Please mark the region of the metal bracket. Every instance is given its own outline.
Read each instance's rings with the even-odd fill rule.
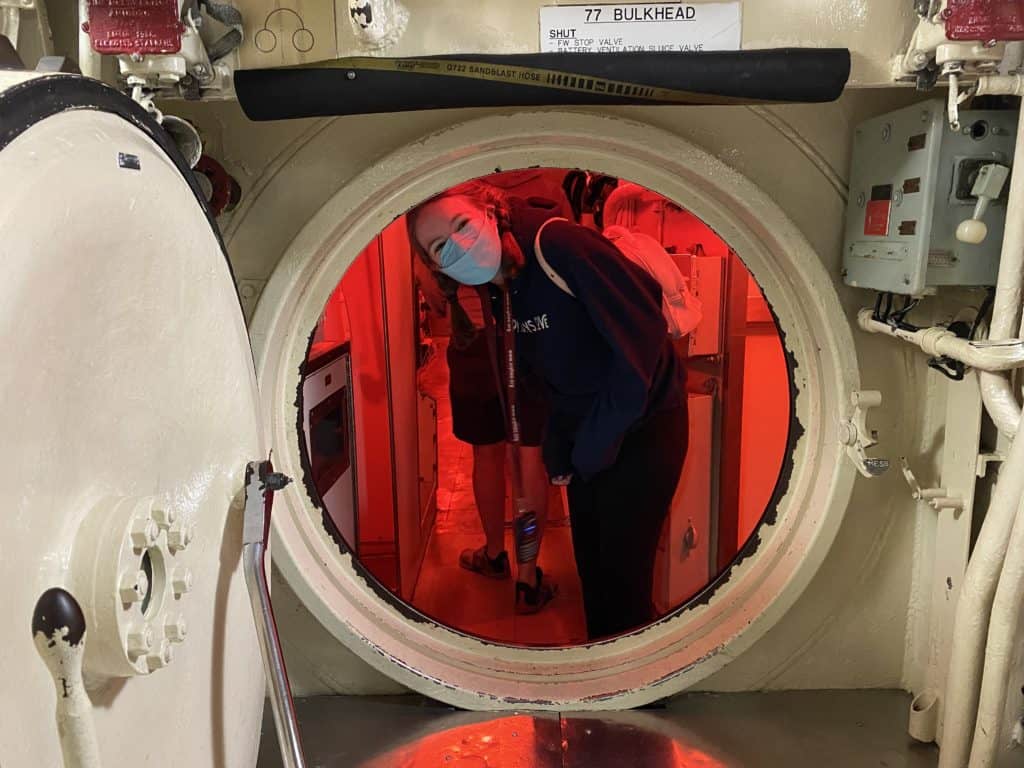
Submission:
[[[901,466],[904,477],[911,489],[912,496],[915,500],[927,502],[934,510],[953,509],[957,518],[964,507],[964,502],[962,496],[952,495],[944,488],[921,488],[905,457],[900,457]]]
[[[982,453],[977,456],[977,463],[976,474],[978,478],[982,478],[986,476],[987,472],[987,468],[989,464],[1000,463],[1005,460],[1005,455],[995,450],[994,452]]]
[[[885,458],[872,458],[867,456],[866,450],[878,444],[878,434],[876,430],[869,430],[866,423],[867,411],[881,405],[882,395],[877,391],[855,391],[850,394],[853,413],[850,419],[840,423],[840,442],[846,446],[847,455],[864,477],[877,477],[885,473],[890,468],[890,461]]]

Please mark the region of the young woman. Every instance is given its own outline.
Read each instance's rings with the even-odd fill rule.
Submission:
[[[499,319],[503,300],[511,302],[519,377],[537,373],[543,380],[550,410],[543,447],[544,462],[553,482],[567,485],[574,549],[591,640],[628,631],[655,619],[651,590],[657,542],[678,481],[686,451],[687,423],[683,365],[673,350],[662,311],[660,285],[597,232],[553,217],[550,211],[510,197],[484,182],[471,182],[451,189],[419,206],[408,215],[410,241],[432,268],[468,286],[489,284]],[[536,257],[538,243],[547,267]]]

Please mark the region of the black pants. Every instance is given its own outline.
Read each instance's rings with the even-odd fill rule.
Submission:
[[[688,428],[686,406],[654,414],[644,426],[626,437],[615,464],[587,482],[573,480],[568,490],[572,536],[577,569],[581,582],[589,638],[593,640],[626,632],[648,623],[656,618],[652,597],[653,572],[657,548],[664,520],[668,514],[687,450]]]

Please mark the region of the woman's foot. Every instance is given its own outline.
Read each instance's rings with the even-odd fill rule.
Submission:
[[[485,546],[475,550],[466,548],[460,555],[460,566],[466,569],[487,577],[495,579],[504,579],[509,577],[511,573],[507,552],[503,551],[498,554],[496,558],[488,557]]]
[[[535,614],[544,608],[557,594],[558,590],[557,585],[545,579],[541,567],[536,567],[536,582],[532,585],[520,581],[516,581],[516,613],[522,615]]]

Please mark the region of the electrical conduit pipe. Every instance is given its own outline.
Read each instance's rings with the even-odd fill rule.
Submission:
[[[968,765],[971,734],[977,711],[984,658],[985,635],[994,596],[1024,487],[1024,439],[1012,442],[976,544],[968,565],[956,610],[949,672],[947,677],[939,768],[963,768]]]
[[[993,319],[988,339],[995,340],[1010,338],[1018,332],[1021,312],[1021,291],[1024,284],[1024,217],[1007,215],[1000,259],[1000,267],[993,307]],[[1011,437],[1016,433],[1022,413],[1008,376],[981,372],[979,379],[982,396],[986,409],[1001,433]],[[1024,75],[981,77],[975,87],[974,95],[1000,94],[1024,96]],[[1024,181],[1016,175],[1011,178],[1007,211],[1024,211]],[[1024,126],[1018,125],[1014,157],[1024,157]]]
[[[1007,552],[993,603],[984,658],[984,667],[979,705],[970,757],[969,768],[989,768],[994,767],[1001,738],[1004,712],[1009,683],[1010,664],[1015,646],[1015,632],[1020,622],[1024,589],[1024,501],[1018,503],[1016,517],[1007,547]]]
[[[946,683],[939,768],[964,768],[970,757],[972,728],[977,716],[987,628],[993,618],[993,602],[1024,487],[1024,440],[1013,439],[966,571],[955,615],[950,665]],[[1020,323],[1021,293],[1024,275],[1024,173],[1012,174],[1007,216],[989,340],[1005,339],[1016,333]],[[1007,378],[997,374],[981,373],[983,380],[987,377],[985,405],[1001,429],[1012,426],[1008,434],[1015,434],[1021,413]],[[1021,77],[993,77],[980,79],[977,93],[993,93],[996,87],[1023,88]],[[1024,120],[1019,119],[1014,158],[1024,158]],[[1015,414],[1017,424],[1010,424]]]
[[[874,319],[872,309],[863,309],[858,314],[858,322],[861,328],[867,332],[885,334],[902,339],[916,345],[929,355],[949,357],[981,371],[1007,371],[1024,366],[1024,340],[1014,339],[975,341],[964,339],[943,327],[930,327],[914,331],[898,328]]]

